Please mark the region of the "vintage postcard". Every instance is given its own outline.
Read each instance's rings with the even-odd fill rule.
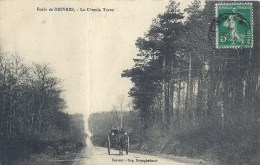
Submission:
[[[133,165],[137,164],[160,165],[260,165],[260,53],[260,0],[254,0],[128,0],[0,0],[0,165]]]

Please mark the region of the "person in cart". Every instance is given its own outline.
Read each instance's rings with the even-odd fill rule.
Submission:
[[[129,144],[129,138],[127,134],[124,130],[125,129],[118,129],[117,127],[113,127],[110,132],[108,136],[108,153],[110,156],[110,149],[112,148],[119,149],[119,154],[122,155],[124,150],[126,151],[126,154],[128,154]]]

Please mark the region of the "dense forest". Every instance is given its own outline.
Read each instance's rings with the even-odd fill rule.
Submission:
[[[130,77],[134,85],[129,94],[134,100],[135,109],[140,111],[140,115],[143,129],[149,134],[152,130],[159,130],[155,138],[148,135],[148,140],[155,144],[157,137],[169,142],[167,152],[173,152],[176,144],[171,142],[177,142],[183,144],[182,146],[188,155],[199,154],[208,150],[212,153],[221,161],[227,164],[254,164],[253,162],[257,147],[256,130],[256,123],[259,116],[259,99],[257,93],[259,86],[259,71],[260,67],[259,58],[259,19],[260,17],[259,2],[253,2],[254,14],[254,48],[230,49],[215,49],[215,35],[214,18],[215,20],[214,2],[206,2],[205,8],[201,8],[200,1],[194,1],[185,11],[188,15],[187,19],[183,20],[184,14],[179,11],[177,2],[171,1],[165,13],[159,15],[153,22],[150,28],[144,36],[137,39],[136,44],[139,50],[138,58],[134,59],[136,65],[131,69],[125,70],[122,75],[124,77]]]
[[[64,111],[66,107],[66,102],[61,96],[63,91],[62,86],[62,81],[53,75],[53,71],[48,64],[36,64],[28,65],[16,54],[7,53],[0,49],[0,123],[0,165],[9,165],[18,160],[27,159],[33,154],[46,153],[55,155],[56,154],[61,154],[67,151],[73,151],[79,149],[85,145],[85,140],[86,136],[84,132],[84,122],[83,115],[77,114],[70,115]]]
[[[179,9],[179,4],[171,0],[164,13],[156,16],[147,32],[136,40],[136,46],[140,51],[134,59],[135,64],[132,69],[123,70],[122,77],[130,78],[133,84],[129,94],[133,101],[133,108],[136,112],[135,123],[140,123],[139,125],[131,128],[137,131],[139,145],[134,149],[152,152],[156,152],[193,157],[204,157],[215,160],[220,164],[234,165],[243,164],[256,164],[259,159],[259,143],[258,139],[260,102],[259,97],[260,76],[259,72],[260,66],[260,30],[260,17],[259,2],[253,2],[254,17],[254,48],[228,49],[216,49],[215,42],[216,33],[215,2],[207,2],[203,8],[201,2],[196,0],[182,13]]]

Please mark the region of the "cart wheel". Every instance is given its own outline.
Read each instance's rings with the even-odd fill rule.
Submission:
[[[120,148],[119,151],[119,155],[123,155],[123,149]]]
[[[110,137],[108,135],[108,153],[110,156],[110,151],[111,147],[110,144],[111,146],[110,141]]]
[[[127,140],[126,151],[126,155],[128,155],[129,147],[129,136],[127,136]]]

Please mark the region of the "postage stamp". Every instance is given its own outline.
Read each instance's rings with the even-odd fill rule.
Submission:
[[[219,3],[217,4],[216,5],[216,16],[217,20],[216,35],[216,47],[219,48],[252,48],[253,46],[253,14],[252,3]]]

